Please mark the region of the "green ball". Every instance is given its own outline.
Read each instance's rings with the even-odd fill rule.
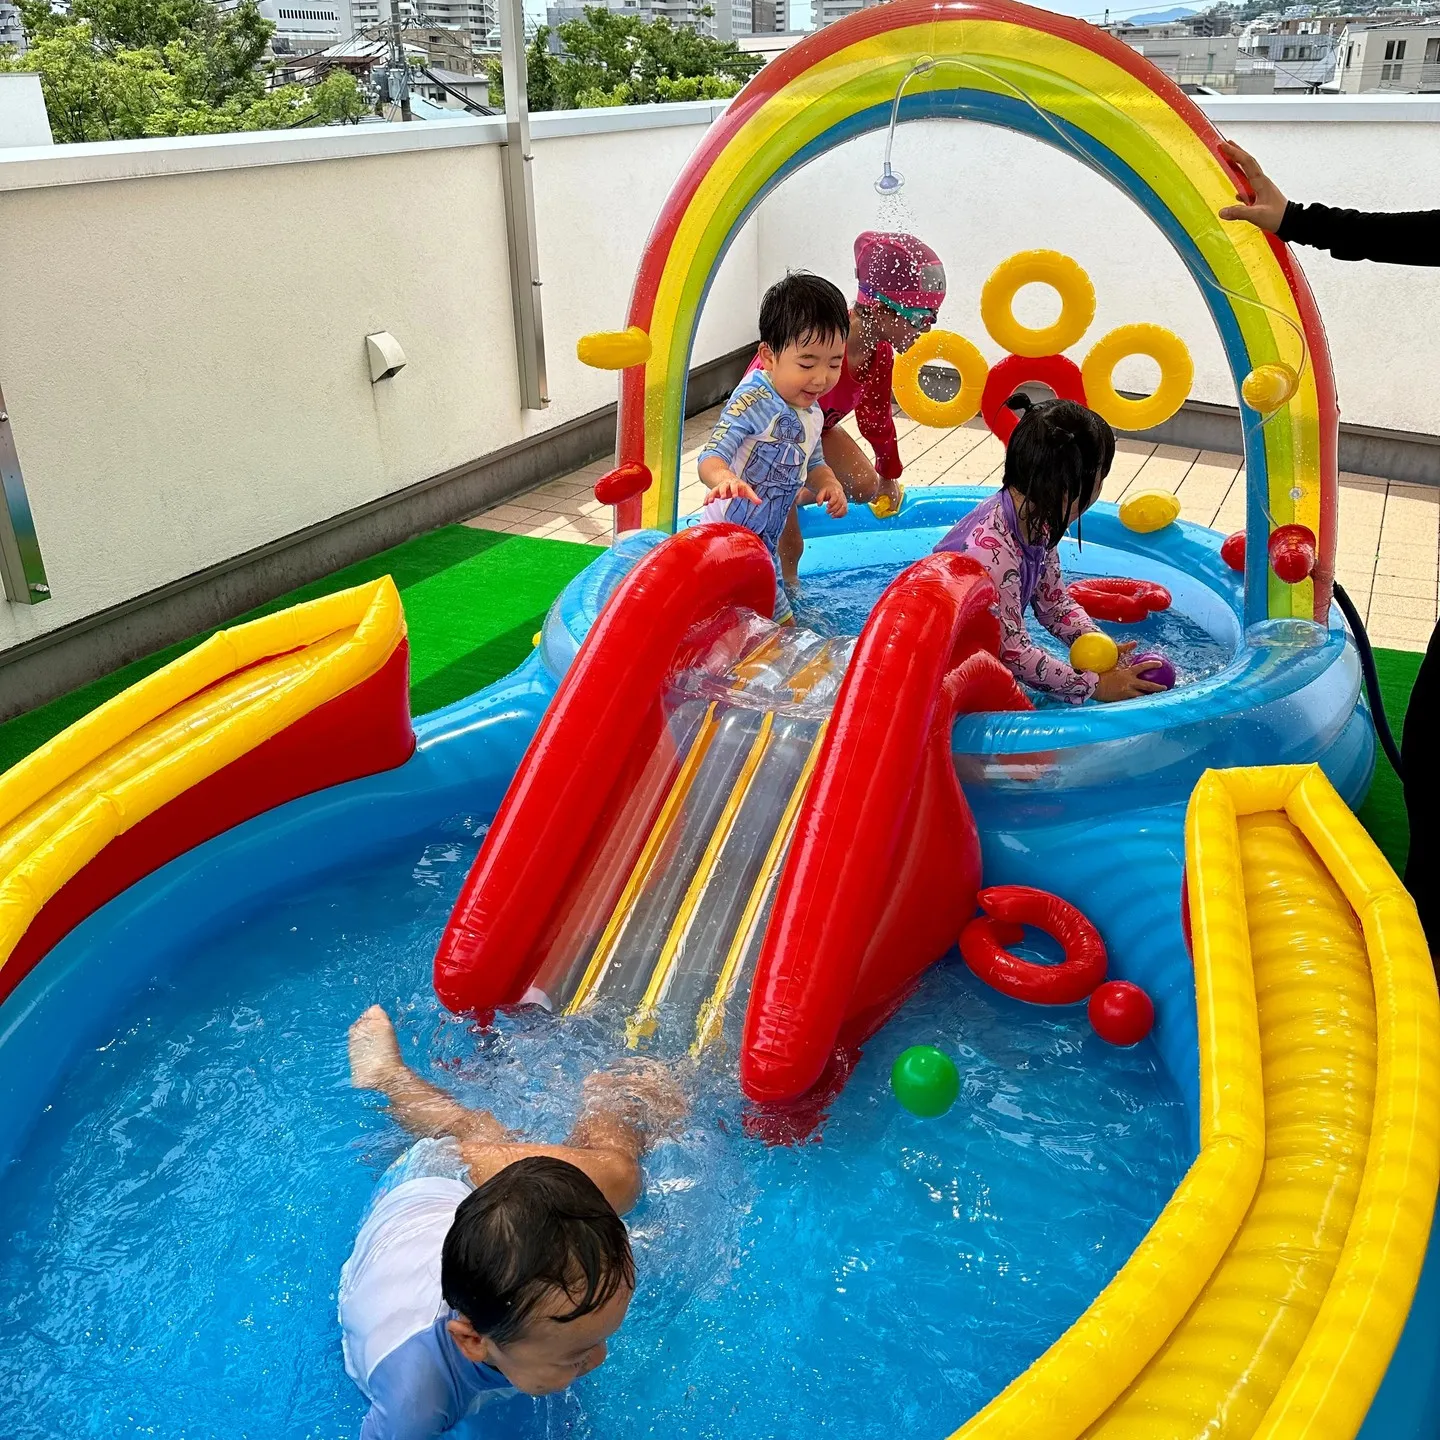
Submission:
[[[896,1097],[905,1108],[915,1115],[926,1118],[938,1117],[948,1111],[958,1097],[960,1082],[957,1067],[947,1054],[933,1046],[917,1045],[908,1048],[897,1057],[891,1070],[891,1086]]]

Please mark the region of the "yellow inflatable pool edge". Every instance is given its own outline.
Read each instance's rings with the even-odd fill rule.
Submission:
[[[1228,1423],[1223,1433],[1275,1440],[1351,1440],[1363,1422],[1403,1329],[1425,1254],[1440,1172],[1440,999],[1414,904],[1375,845],[1316,765],[1205,772],[1194,790],[1186,819],[1186,861],[1195,972],[1201,1089],[1200,1153],[1144,1241],[1080,1319],[1046,1353],[951,1438],[1052,1440],[1154,1434],[1155,1416],[1183,1412],[1195,1391],[1197,1330],[1210,1393],[1243,1393],[1251,1378],[1239,1346],[1214,1347],[1205,1324],[1193,1326],[1172,1362],[1156,1365],[1241,1236],[1259,1193],[1266,1156],[1265,1082],[1245,879],[1255,835],[1242,854],[1242,827],[1273,820],[1283,842],[1302,847],[1354,913],[1374,990],[1375,1036],[1360,1025],[1344,1038],[1351,1048],[1374,1049],[1374,1079],[1363,1172],[1339,1256],[1309,1327],[1268,1402],[1252,1423]],[[1252,1235],[1243,1278],[1264,1286],[1277,1314],[1288,1307],[1294,1265],[1281,1255],[1268,1256]],[[1271,1052],[1287,1043],[1272,1026],[1267,1043]],[[1302,1048],[1283,1057],[1289,1067],[1308,1058]]]
[[[109,842],[187,790],[266,741],[299,719],[378,673],[405,638],[404,609],[389,576],[221,632],[103,704],[0,775],[0,966],[44,904]],[[227,682],[240,687],[269,665],[268,684],[245,703],[228,704]]]

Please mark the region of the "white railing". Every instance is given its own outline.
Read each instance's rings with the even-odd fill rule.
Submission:
[[[0,375],[54,598],[37,607],[0,606],[0,651],[596,410],[615,399],[615,377],[580,367],[573,346],[583,332],[622,325],[638,255],[665,193],[720,106],[701,104],[535,116],[534,175],[552,406],[529,414],[519,406],[498,147],[502,122],[472,120],[0,152]],[[901,127],[894,154],[915,226],[946,260],[951,286],[942,321],[996,355],[978,319],[980,285],[996,263],[1017,250],[1049,245],[1076,255],[1094,277],[1099,306],[1093,336],[1125,321],[1160,321],[1187,338],[1196,359],[1195,398],[1233,404],[1233,387],[1202,296],[1152,223],[1106,182],[1068,157],[1010,133],[938,121]],[[1440,207],[1440,101],[1367,97],[1205,99],[1216,124],[1258,154],[1294,197],[1380,209]],[[1299,254],[1328,323],[1346,420],[1392,429],[1440,434],[1439,272],[1350,265],[1309,250]],[[753,339],[760,291],[789,268],[805,266],[850,284],[853,235],[878,223],[873,181],[883,141],[871,135],[821,158],[775,191],[740,234],[710,294],[694,360],[725,354]],[[395,378],[371,385],[363,337],[383,329],[398,338],[409,363]],[[1039,319],[1047,302],[1021,294],[1020,315]]]

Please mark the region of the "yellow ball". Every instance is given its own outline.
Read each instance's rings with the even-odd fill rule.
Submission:
[[[1097,631],[1081,635],[1070,647],[1070,663],[1074,669],[1099,674],[1112,670],[1118,664],[1119,654],[1116,642],[1106,634]]]
[[[1121,502],[1118,510],[1120,522],[1133,532],[1146,534],[1155,532],[1172,523],[1180,515],[1180,504],[1174,493],[1158,490],[1149,490],[1130,496]]]
[[[540,645],[542,638],[542,632],[536,632],[532,638],[532,648],[536,648]]]
[[[1241,392],[1244,403],[1264,416],[1272,414],[1289,401],[1298,389],[1299,377],[1293,368],[1283,363],[1272,363],[1259,366],[1250,372],[1242,383]]]

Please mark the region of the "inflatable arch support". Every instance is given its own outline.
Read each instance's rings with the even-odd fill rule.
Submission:
[[[686,376],[698,320],[711,281],[730,242],[768,191],[809,161],[851,138],[887,126],[897,88],[922,58],[937,62],[907,83],[899,109],[903,120],[956,117],[1002,126],[1065,150],[1116,184],[1156,222],[1195,278],[1218,328],[1244,418],[1247,483],[1247,619],[1327,619],[1335,548],[1338,415],[1330,360],[1317,309],[1302,273],[1284,245],[1247,224],[1220,222],[1216,211],[1231,201],[1238,179],[1218,152],[1219,135],[1185,94],[1141,56],[1094,26],[1003,0],[894,0],[823,29],[765,66],[714,124],[673,187],[647,243],[631,299],[628,326],[649,341],[647,358],[622,372],[616,467],[634,480],[617,506],[617,529],[675,529]],[[1320,542],[1313,577],[1287,586],[1266,567],[1268,535],[1280,525],[1307,525]],[[1246,376],[1264,364],[1298,371],[1296,391],[1267,417],[1245,405],[1239,393]]]

